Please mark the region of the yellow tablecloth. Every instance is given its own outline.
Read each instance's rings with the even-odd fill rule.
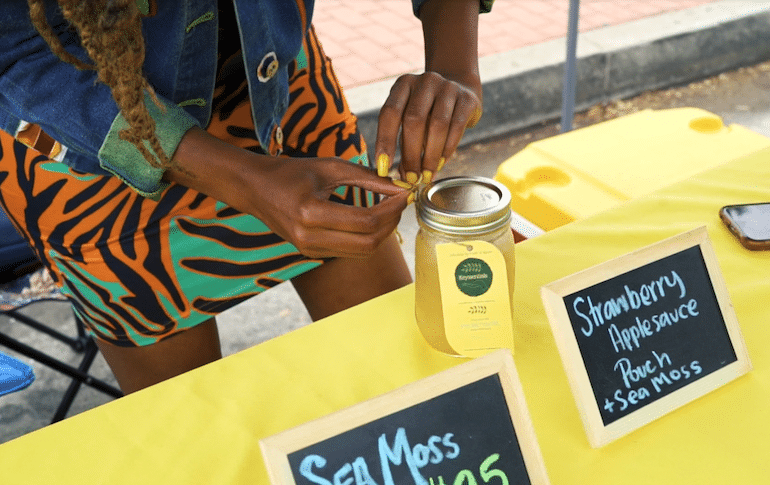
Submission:
[[[770,200],[770,149],[732,162],[605,213],[563,227],[518,245],[515,299],[515,359],[550,479],[554,485],[601,484],[767,484],[770,470],[770,252],[745,251],[720,223],[717,212],[725,204]],[[407,287],[180,377],[74,417],[0,446],[0,484],[169,484],[232,483],[267,484],[267,477],[257,440],[394,389],[462,362],[430,350],[419,335],[413,315],[413,287]],[[589,447],[540,298],[539,287],[585,268],[703,224],[708,227],[755,369],[749,374],[598,450]]]

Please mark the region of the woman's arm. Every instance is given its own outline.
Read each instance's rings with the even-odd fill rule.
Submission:
[[[429,179],[455,151],[466,128],[476,123],[482,114],[482,89],[478,68],[478,28],[479,0],[428,0],[420,7],[419,16],[422,22],[425,42],[425,73],[420,75],[404,75],[397,80],[380,113],[376,146],[378,167],[385,156],[390,161],[394,157],[400,128],[402,133],[401,146],[401,174],[406,181],[413,182],[422,174]]]
[[[281,237],[290,242],[302,253],[311,257],[367,257],[396,229],[402,212],[407,205],[408,192],[368,169],[337,158],[282,158],[256,154],[228,144],[210,135],[199,128],[193,128],[185,134],[174,155],[175,167],[165,172],[166,179],[194,189],[244,212],[256,216]],[[357,186],[386,196],[382,202],[371,208],[354,207],[330,201],[329,196],[338,186]]]
[[[368,256],[395,230],[409,192],[378,176],[372,171],[339,159],[291,159],[262,156],[231,146],[195,127],[196,121],[183,110],[168,100],[160,110],[151,99],[144,102],[154,114],[155,129],[167,154],[173,154],[178,166],[165,172],[147,163],[133,145],[119,136],[125,123],[108,86],[98,81],[95,70],[79,70],[58,58],[31,22],[26,0],[8,0],[0,10],[0,129],[15,135],[21,120],[38,124],[51,136],[65,146],[63,161],[82,171],[96,173],[98,169],[114,174],[143,195],[154,196],[162,192],[161,178],[188,186],[260,219],[274,231],[311,257]],[[340,185],[358,186],[387,196],[382,203],[372,208],[351,207],[328,201],[329,194]],[[47,4],[55,35],[83,59],[89,57],[78,45],[77,35],[69,29],[54,4]]]

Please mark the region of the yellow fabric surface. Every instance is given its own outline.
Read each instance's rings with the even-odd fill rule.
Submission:
[[[727,204],[770,200],[770,149],[714,169],[607,212],[562,227],[517,246],[514,320],[515,360],[551,482],[555,485],[680,484],[766,483],[770,472],[770,314],[770,252],[751,252],[741,247],[719,220],[718,209]],[[268,483],[258,443],[259,439],[365,400],[465,361],[431,351],[419,335],[413,313],[413,290],[410,286],[157,386],[89,411],[0,446],[0,484],[137,484]],[[708,228],[755,370],[723,387],[600,449],[589,447],[540,298],[539,287],[557,279],[700,225]]]

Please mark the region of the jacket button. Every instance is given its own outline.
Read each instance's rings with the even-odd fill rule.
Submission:
[[[276,128],[275,135],[276,144],[281,145],[283,144],[283,134],[282,130],[280,126],[277,126]]]
[[[257,74],[259,81],[264,83],[273,78],[278,71],[279,65],[275,52],[270,52],[264,56],[257,69]]]

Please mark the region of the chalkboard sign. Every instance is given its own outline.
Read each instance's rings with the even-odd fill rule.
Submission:
[[[335,484],[358,485],[406,485],[543,484],[549,483],[510,351],[499,350],[352,407],[262,440],[261,446],[272,484],[278,485]]]
[[[705,228],[699,228],[568,277],[542,288],[542,295],[562,359],[592,446],[601,446],[705,394],[750,370],[751,365],[729,297]]]

